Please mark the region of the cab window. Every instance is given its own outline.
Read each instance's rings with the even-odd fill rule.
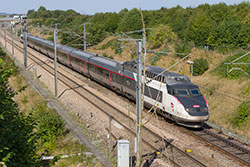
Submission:
[[[175,92],[176,95],[181,96],[188,96],[189,94],[187,89],[176,89]]]
[[[168,88],[167,91],[168,89],[168,94],[172,95],[172,90]]]
[[[192,96],[196,96],[201,95],[200,90],[198,89],[191,89],[190,92]]]

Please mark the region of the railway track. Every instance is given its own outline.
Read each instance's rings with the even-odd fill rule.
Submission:
[[[201,167],[199,166],[205,167],[206,165],[180,149],[171,143],[173,141],[164,138],[155,133],[151,130],[145,127],[141,127],[143,128],[143,135],[148,137],[143,137],[142,141],[147,147],[151,149],[149,152],[149,150],[143,151],[143,154],[152,153],[152,155],[157,155],[160,151],[160,155],[170,162],[176,166],[182,167],[183,166],[188,167],[186,166],[195,167]],[[62,83],[66,85],[87,101],[109,117],[112,116],[114,121],[118,123],[131,134],[135,137],[136,133],[135,125],[132,129],[128,124],[133,121],[133,118],[124,113],[119,109],[103,99],[97,96],[93,93],[87,89],[80,85],[70,78],[62,73],[58,71],[58,78]],[[34,62],[46,71],[52,75],[54,75],[54,68],[45,62],[41,63],[41,60],[36,56],[28,51],[28,58]],[[23,48],[19,46],[16,42],[14,42],[15,48],[22,52],[23,52]],[[10,44],[11,41],[8,37],[7,40]],[[73,89],[77,87],[77,90]],[[2,38],[4,36],[1,34]]]
[[[207,129],[203,129],[199,131],[193,131],[194,134],[201,139],[206,141],[214,146],[228,155],[239,160],[244,164],[248,166],[250,166],[250,150],[247,149],[243,147],[238,144],[233,142],[229,139],[224,138],[214,133]]]

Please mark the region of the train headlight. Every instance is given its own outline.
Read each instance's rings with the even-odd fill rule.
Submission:
[[[203,112],[208,112],[208,108],[204,107],[206,108],[203,108]]]
[[[190,112],[190,109],[188,108],[184,109],[188,112]]]

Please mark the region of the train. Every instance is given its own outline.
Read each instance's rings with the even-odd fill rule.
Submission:
[[[145,77],[146,82],[144,92],[144,103],[145,107],[149,108],[153,106],[157,106],[157,112],[164,117],[173,121],[177,124],[187,127],[196,128],[200,128],[209,117],[209,113],[208,104],[204,96],[202,95],[198,86],[190,81],[189,77],[177,73],[166,71],[162,68],[150,65],[152,66],[146,66],[146,73]],[[57,54],[58,62],[97,82],[130,99],[130,100],[136,101],[137,64],[135,60],[122,62],[118,61],[92,53],[87,52],[61,44],[57,44]],[[27,35],[27,45],[32,48],[53,59],[54,57],[54,43],[50,41],[28,34]]]

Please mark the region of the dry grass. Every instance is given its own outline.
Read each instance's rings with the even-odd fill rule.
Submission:
[[[45,102],[43,98],[33,90],[34,89],[30,86],[29,85],[27,86],[27,82],[26,79],[19,75],[15,77],[11,77],[9,80],[11,87],[15,90],[17,90],[23,87],[24,86],[26,86],[28,87],[22,92],[15,96],[15,100],[18,104],[20,111],[26,113],[30,111],[38,104],[45,104]]]

